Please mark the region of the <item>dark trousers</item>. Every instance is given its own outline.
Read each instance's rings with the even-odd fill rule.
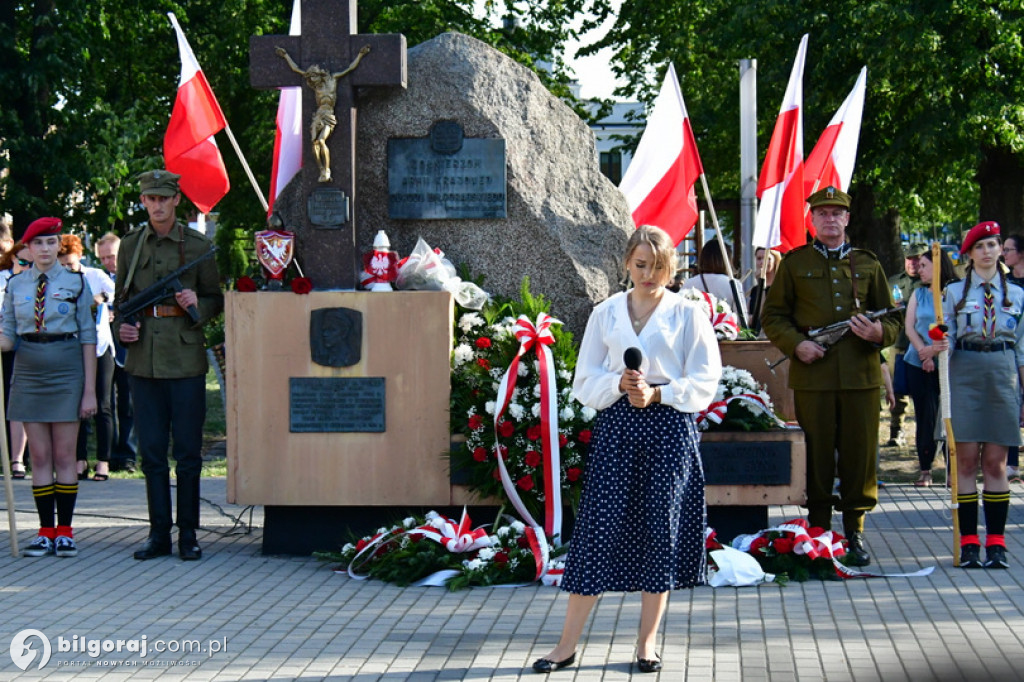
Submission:
[[[179,530],[196,530],[199,525],[199,483],[202,466],[202,431],[206,410],[205,376],[176,379],[153,379],[131,376],[131,385],[142,470],[145,475],[152,537],[162,540],[169,535],[171,524],[170,480],[168,458],[168,445],[172,446],[177,482],[177,523]]]
[[[119,463],[134,462],[136,458],[137,440],[134,430],[134,413],[131,394],[129,376],[125,370],[115,364],[113,372],[113,393],[112,400],[114,407],[115,421],[111,460]]]
[[[940,392],[938,371],[927,372],[916,366],[907,364],[906,369],[908,386],[914,406],[916,419],[916,447],[921,471],[930,471],[937,449],[935,433],[939,410]]]
[[[113,374],[115,365],[112,350],[108,349],[105,354],[97,358],[96,377],[96,386],[97,412],[92,421],[95,427],[96,440],[97,444],[96,457],[98,461],[110,461],[113,432],[113,417],[111,397],[113,385]],[[89,420],[83,420],[78,431],[76,459],[80,461],[88,460],[87,446]]]
[[[796,417],[805,433],[807,453],[807,503],[809,524],[830,529],[833,502],[832,491],[834,474],[838,470],[840,499],[834,506],[843,513],[844,531],[847,535],[856,531],[862,531],[864,514],[875,507],[877,500],[877,465],[880,391],[876,388],[857,390],[811,391],[794,390]]]

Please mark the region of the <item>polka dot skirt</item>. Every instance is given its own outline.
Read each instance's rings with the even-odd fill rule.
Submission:
[[[703,471],[698,448],[699,439],[694,416],[657,403],[643,409],[632,407],[625,396],[599,415],[588,458],[581,504],[571,538],[562,589],[575,594],[594,595],[609,591],[641,591],[657,593],[704,584],[706,572],[704,541],[706,518]]]

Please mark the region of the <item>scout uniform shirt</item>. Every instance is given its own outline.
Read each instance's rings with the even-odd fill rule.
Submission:
[[[141,314],[137,320],[141,323],[139,340],[126,345],[125,371],[134,376],[157,379],[184,378],[205,375],[208,367],[202,325],[223,310],[223,297],[219,283],[219,274],[215,259],[209,257],[180,276],[182,287],[197,292],[200,323],[194,326],[189,316],[157,317]],[[125,236],[121,243],[118,258],[115,300],[121,304],[186,263],[192,262],[212,248],[211,240],[178,221],[165,237],[160,237],[148,223]],[[115,334],[124,321],[118,312],[114,324]],[[177,305],[172,294],[161,305]],[[131,267],[138,249],[137,263]]]
[[[47,280],[44,309],[45,328],[38,333],[49,335],[77,334],[81,345],[95,344],[97,339],[95,323],[92,315],[93,295],[83,277],[55,263],[46,274]],[[35,303],[38,280],[41,273],[33,267],[9,278],[4,298],[2,312],[2,327],[4,336],[11,340],[20,335],[37,333],[35,321]]]
[[[789,387],[796,390],[838,390],[878,388],[882,382],[878,350],[893,344],[901,328],[898,315],[887,315],[880,319],[883,326],[883,340],[877,347],[849,332],[825,353],[824,357],[808,365],[795,357],[795,350],[800,341],[809,340],[806,331],[837,322],[848,320],[855,314],[884,309],[894,306],[883,269],[874,254],[866,250],[853,248],[847,242],[834,251],[828,251],[817,240],[813,245],[801,246],[785,255],[767,296],[763,312],[763,328],[770,341],[791,360],[789,370]],[[855,277],[860,307],[855,307],[853,283]]]
[[[952,354],[956,353],[955,343],[967,343],[982,346],[1006,342],[1015,354],[1015,366],[1024,366],[1024,327],[1021,322],[1024,311],[1024,289],[1007,281],[1009,307],[1004,307],[1004,295],[999,275],[995,276],[991,281],[995,315],[994,334],[991,325],[983,331],[984,321],[984,293],[983,284],[975,272],[964,305],[957,314],[953,310],[963,296],[965,280],[951,282],[945,289],[943,298],[944,320],[949,326],[948,335]]]

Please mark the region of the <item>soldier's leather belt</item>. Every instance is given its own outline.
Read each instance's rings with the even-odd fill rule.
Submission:
[[[145,317],[155,318],[172,317],[181,317],[187,314],[185,310],[176,305],[155,305],[144,309],[141,314]]]
[[[955,344],[955,349],[960,350],[978,352],[999,352],[1013,348],[1013,344],[1008,342],[988,343],[979,343],[959,341]]]

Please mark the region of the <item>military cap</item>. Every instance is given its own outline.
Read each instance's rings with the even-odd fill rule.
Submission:
[[[150,195],[172,197],[179,193],[179,187],[178,182],[181,176],[177,174],[164,170],[154,170],[142,173],[139,177],[140,187],[140,193],[143,195]]]
[[[927,245],[921,242],[911,242],[909,243],[904,243],[902,247],[904,256],[906,259],[919,257],[928,249]]]
[[[1000,225],[994,221],[986,221],[978,224],[971,228],[965,237],[959,253],[966,255],[977,241],[991,237],[998,237],[1000,234]]]
[[[849,209],[851,204],[851,200],[850,196],[835,187],[830,185],[810,195],[807,200],[811,209],[821,206],[837,206]]]
[[[43,217],[32,222],[26,229],[21,239],[22,243],[27,244],[37,237],[44,236],[57,235],[61,233],[62,226],[62,222],[59,218],[51,217]]]

